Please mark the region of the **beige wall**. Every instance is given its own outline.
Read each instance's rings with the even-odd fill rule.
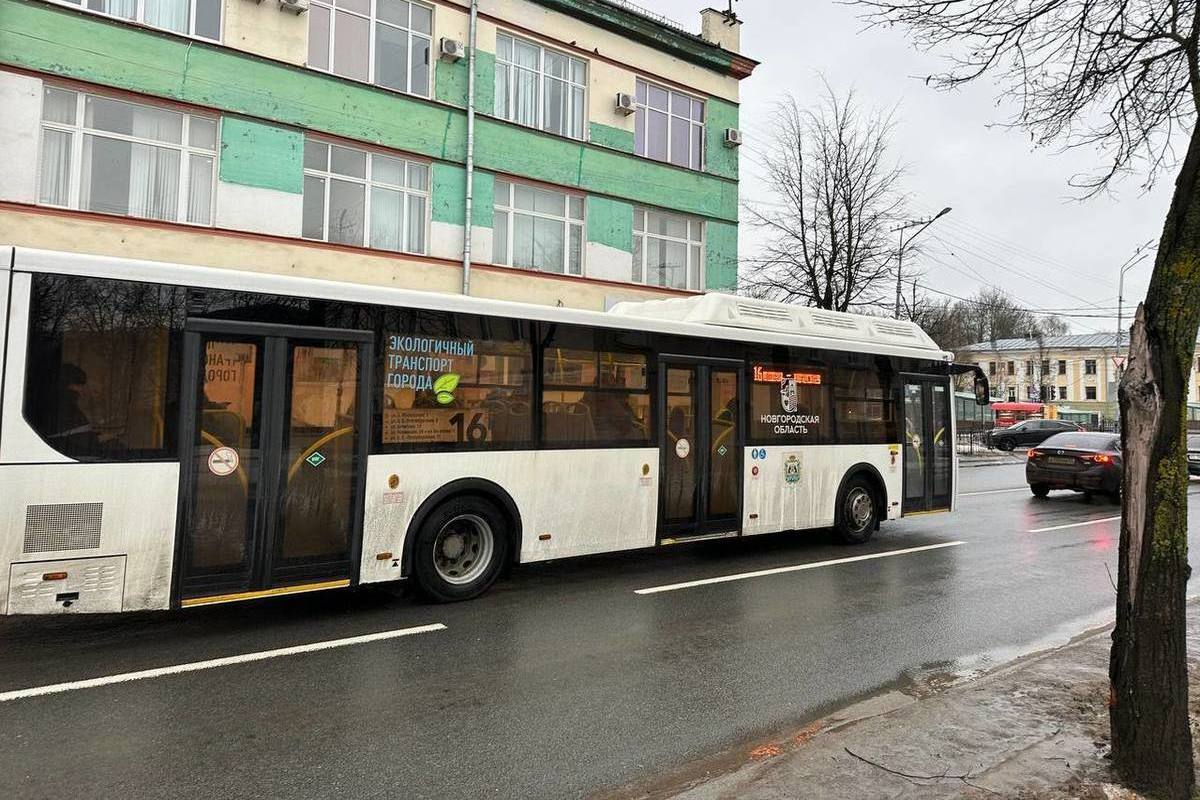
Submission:
[[[1067,403],[1085,400],[1085,387],[1092,386],[1096,387],[1096,400],[1103,403],[1117,398],[1108,396],[1109,381],[1115,380],[1115,368],[1112,362],[1113,350],[1100,348],[1093,350],[1051,350],[1006,351],[999,353],[973,353],[963,359],[980,364],[986,373],[988,362],[997,362],[997,374],[989,377],[993,386],[1005,389],[1016,387],[1018,402],[1028,398],[1026,387],[1040,383],[1057,387],[1067,386],[1069,393]],[[1041,360],[1050,360],[1050,374],[1043,380],[1038,377]],[[1085,360],[1095,360],[1097,364],[1096,375],[1085,375]],[[1060,359],[1067,361],[1067,374],[1057,375],[1057,363]],[[1010,378],[1006,372],[1008,360],[1015,362],[1016,375]],[[1033,361],[1035,370],[1031,377],[1026,371],[1027,361]],[[1062,400],[1056,396],[1056,401]]]
[[[233,235],[185,226],[158,226],[120,220],[97,219],[71,214],[48,213],[0,207],[0,244],[234,269],[457,294],[461,288],[461,268],[455,264],[407,258],[403,256],[330,247],[314,243],[282,241],[266,237]],[[673,295],[634,286],[622,286],[551,277],[528,271],[477,267],[472,274],[473,296],[604,311],[607,300],[633,300],[660,299]]]
[[[304,64],[307,57],[308,29],[308,14],[296,14],[282,10],[275,0],[252,2],[248,0],[225,0],[223,11],[223,45],[270,58],[295,64]]]

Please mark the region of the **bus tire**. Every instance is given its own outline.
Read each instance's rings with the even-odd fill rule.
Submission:
[[[878,525],[878,505],[872,485],[863,475],[856,475],[847,482],[838,501],[837,513],[835,517],[835,532],[839,540],[845,544],[862,544],[868,542]]]
[[[474,598],[482,594],[495,582],[508,559],[509,542],[506,517],[495,504],[478,495],[463,495],[446,500],[425,517],[417,534],[413,549],[413,576],[421,594],[435,602],[452,602]]]

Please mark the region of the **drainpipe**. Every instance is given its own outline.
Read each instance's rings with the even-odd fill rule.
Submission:
[[[473,194],[474,146],[476,55],[476,48],[478,8],[478,0],[471,0],[470,7],[468,43],[468,68],[466,154],[464,236],[462,264],[462,295],[470,295],[470,287],[472,246]]]

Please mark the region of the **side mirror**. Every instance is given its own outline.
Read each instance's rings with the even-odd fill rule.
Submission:
[[[974,381],[974,391],[976,403],[979,405],[985,406],[990,404],[990,388],[988,380],[983,374],[976,374]]]

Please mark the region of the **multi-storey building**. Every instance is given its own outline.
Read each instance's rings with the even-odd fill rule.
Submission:
[[[1066,402],[1086,406],[1089,402],[1112,407],[1117,401],[1116,391],[1119,369],[1128,350],[1128,336],[1124,336],[1119,349],[1115,334],[1091,334],[1005,339],[975,343],[959,349],[958,359],[978,364],[988,374],[994,398],[1012,401]],[[1200,402],[1200,353],[1189,380],[1189,402]]]
[[[479,0],[474,29],[466,0],[0,0],[0,243],[275,273],[600,309],[611,302],[735,288],[737,270],[738,84],[756,64],[738,53],[740,23],[712,9],[703,11],[699,36],[621,0]]]

